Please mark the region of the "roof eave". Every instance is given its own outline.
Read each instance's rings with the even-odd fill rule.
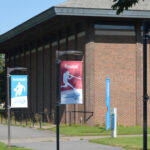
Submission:
[[[103,9],[87,8],[77,8],[71,7],[73,8],[67,7],[55,7],[56,15],[62,15],[69,16],[67,15],[76,16],[81,16],[102,17],[107,17],[124,18],[137,18],[150,19],[150,11],[138,10],[129,10],[125,11],[122,13],[118,15],[116,14],[116,10],[108,9]]]
[[[36,16],[27,21],[11,30],[0,36],[0,43],[2,43],[20,34],[25,31],[30,29],[35,26],[43,22],[51,19],[54,17],[59,15],[60,16],[79,16],[96,17],[105,17],[122,18],[133,18],[146,19],[150,19],[150,11],[132,10],[125,11],[119,15],[116,15],[116,11],[115,10],[107,9],[103,9],[85,8],[79,8],[61,7],[53,7]]]

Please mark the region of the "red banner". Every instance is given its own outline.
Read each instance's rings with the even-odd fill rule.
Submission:
[[[82,104],[82,61],[62,61],[61,64],[61,104]]]

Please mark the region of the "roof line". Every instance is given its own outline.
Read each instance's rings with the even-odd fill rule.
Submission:
[[[108,9],[89,8],[69,7],[58,7],[56,6],[55,8],[57,16],[58,15],[63,15],[70,16],[68,15],[75,16],[87,16],[91,17],[89,16],[98,17],[107,17],[124,18],[137,18],[150,19],[150,11],[146,10],[147,11],[139,10],[126,10],[122,13],[118,15],[116,14],[116,10]]]
[[[133,18],[146,19],[150,19],[150,11],[135,10],[131,10],[125,11],[121,14],[120,15],[116,15],[116,10],[106,9],[101,9],[87,8],[83,8],[65,7],[60,7],[54,6],[56,7],[52,7],[49,9],[32,18],[18,26],[11,30],[1,35],[0,36],[0,43],[2,43],[16,36],[29,29],[30,29],[35,26],[43,22],[53,18],[54,17],[58,15],[67,16],[80,16],[97,17],[105,17],[122,18]]]

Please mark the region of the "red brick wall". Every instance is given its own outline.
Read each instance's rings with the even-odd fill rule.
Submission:
[[[94,42],[90,42],[86,44],[85,55],[85,99],[86,107],[86,111],[90,112],[94,112],[94,113],[94,116],[93,116],[86,122],[90,125],[94,125],[95,123],[94,124],[94,119],[95,114],[98,112],[95,112],[94,111],[95,103],[94,105],[95,101],[95,66],[94,66],[95,64],[94,59],[95,61],[94,54],[95,44]],[[86,116],[87,118],[92,114],[87,114]]]
[[[106,78],[110,76],[110,86],[111,104],[111,108],[116,107],[117,109],[118,120],[118,124],[123,125],[136,125],[136,45],[133,43],[127,44],[129,43],[115,43],[111,42],[113,43],[95,43],[95,61],[94,59],[95,67],[94,69],[95,73],[95,98],[94,123],[97,124],[105,124],[106,105],[105,101],[106,85]]]

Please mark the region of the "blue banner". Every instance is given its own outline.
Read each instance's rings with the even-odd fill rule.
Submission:
[[[27,108],[28,106],[27,96],[28,94],[28,79],[27,75],[11,75],[11,108]]]
[[[106,105],[107,109],[106,116],[106,130],[109,130],[110,128],[110,81],[109,77],[107,77],[106,82]]]

